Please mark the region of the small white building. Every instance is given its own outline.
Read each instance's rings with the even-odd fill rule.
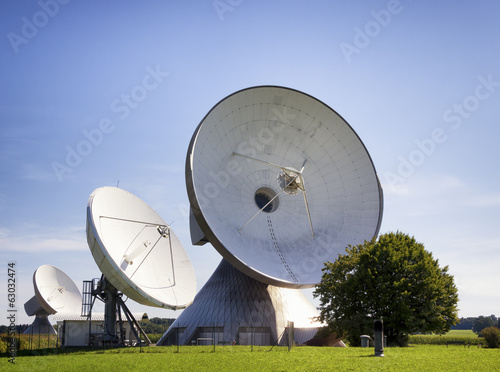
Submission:
[[[100,313],[92,314],[91,322],[84,316],[69,314],[58,314],[53,315],[57,325],[57,331],[61,347],[76,347],[74,346],[84,347],[88,346],[93,347],[103,346],[102,342],[104,335],[104,313]],[[123,338],[125,345],[135,345],[137,341],[129,323],[127,322],[124,314],[122,314],[122,324],[121,328],[123,332],[122,337],[119,323],[118,321],[116,327],[118,336]],[[132,315],[137,322],[147,318],[147,313],[133,313]],[[139,335],[141,334],[137,331]]]

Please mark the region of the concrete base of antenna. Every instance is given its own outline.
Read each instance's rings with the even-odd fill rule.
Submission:
[[[317,331],[322,325],[310,319],[319,315],[316,309],[305,297],[300,290],[277,287],[262,283],[242,273],[223,259],[214,273],[197,295],[191,305],[187,307],[157,343],[157,345],[210,345],[214,343],[218,345],[229,345],[233,344],[246,345],[286,345],[288,341],[288,321],[294,321],[294,336],[296,344],[302,344],[313,338]]]

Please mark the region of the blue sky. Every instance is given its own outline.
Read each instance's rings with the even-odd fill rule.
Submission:
[[[185,156],[192,133],[209,109],[228,94],[250,86],[266,84],[286,86],[306,92],[325,102],[343,116],[360,136],[371,155],[384,188],[385,206],[381,233],[399,230],[414,236],[453,274],[460,294],[459,316],[500,315],[500,296],[498,292],[500,252],[500,177],[498,172],[500,124],[500,3],[492,1],[373,1],[369,2],[210,0],[168,2],[158,1],[1,1],[0,6],[0,173],[0,245],[2,261],[0,272],[6,278],[7,262],[16,262],[18,323],[31,323],[22,306],[33,295],[32,276],[37,267],[47,263],[63,269],[81,289],[82,281],[101,276],[87,246],[85,232],[86,204],[94,188],[118,185],[148,202],[171,225],[191,257],[200,289],[220,261],[220,255],[210,246],[192,246],[190,242],[184,174]],[[150,316],[175,317],[180,313],[130,303],[131,311],[146,311]],[[1,287],[0,294],[6,300],[6,286]]]

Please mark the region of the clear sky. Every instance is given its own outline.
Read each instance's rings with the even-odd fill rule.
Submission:
[[[184,171],[186,151],[193,132],[206,113],[222,98],[240,89],[262,84],[280,85],[304,91],[329,105],[347,120],[362,139],[372,157],[384,189],[385,206],[381,233],[399,230],[414,236],[454,275],[459,292],[459,316],[500,315],[500,227],[500,179],[498,161],[500,157],[500,3],[493,1],[298,1],[202,0],[192,1],[0,1],[0,223],[1,275],[7,284],[7,262],[16,262],[18,323],[31,323],[22,306],[33,295],[32,274],[42,264],[55,265],[70,275],[80,289],[83,281],[101,276],[86,243],[85,226],[88,196],[98,187],[116,185],[142,198],[172,226],[193,262],[200,289],[220,261],[220,256],[210,245],[192,246],[190,241]],[[131,311],[145,311],[151,316],[175,317],[180,313],[129,303]],[[7,285],[1,285],[0,295],[7,307]]]

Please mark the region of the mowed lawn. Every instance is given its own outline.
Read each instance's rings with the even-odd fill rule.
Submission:
[[[217,346],[214,353],[212,346],[182,346],[177,353],[177,347],[146,347],[141,350],[137,348],[128,348],[100,351],[80,351],[66,354],[46,355],[41,350],[38,356],[17,356],[15,365],[11,365],[6,357],[0,360],[3,364],[0,370],[33,371],[47,370],[52,371],[125,371],[152,370],[191,371],[346,371],[500,371],[500,349],[481,348],[476,346],[468,348],[461,345],[417,345],[405,348],[388,348],[384,349],[385,357],[374,357],[374,348],[341,348],[295,347],[290,351],[283,347],[253,347],[253,351],[249,346]]]

